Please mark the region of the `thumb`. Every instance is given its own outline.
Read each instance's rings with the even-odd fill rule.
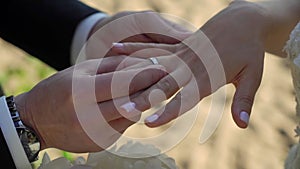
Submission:
[[[235,82],[236,90],[233,100],[232,107],[231,107],[233,119],[237,125],[241,128],[247,128],[248,126],[251,113],[251,110],[254,102],[255,96],[256,93],[259,87],[261,80],[261,75],[257,74],[253,74],[255,75],[246,75],[241,78],[236,84]]]

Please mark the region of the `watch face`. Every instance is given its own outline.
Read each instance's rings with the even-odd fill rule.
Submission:
[[[24,129],[18,129],[18,133],[22,144],[26,154],[30,162],[36,161],[38,158],[38,154],[40,150],[40,143],[38,139],[38,138],[35,133],[26,128],[22,128]]]

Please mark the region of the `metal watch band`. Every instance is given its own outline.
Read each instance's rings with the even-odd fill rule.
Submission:
[[[6,97],[7,106],[8,106],[11,116],[12,119],[17,132],[22,145],[29,161],[29,162],[33,162],[37,160],[38,160],[38,156],[40,149],[40,143],[38,138],[35,132],[31,129],[23,124],[20,117],[14,100],[14,96],[8,96],[10,97]]]

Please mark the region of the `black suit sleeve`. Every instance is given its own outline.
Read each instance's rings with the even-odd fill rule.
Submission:
[[[22,49],[31,55],[38,58],[50,66],[58,70],[66,68],[70,66],[70,49],[73,36],[77,25],[85,18],[90,15],[99,11],[88,6],[76,0],[2,0],[0,7],[0,37],[9,42]]]

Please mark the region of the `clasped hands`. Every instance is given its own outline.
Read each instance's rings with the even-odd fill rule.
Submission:
[[[264,56],[265,49],[264,42],[268,35],[266,32],[270,26],[270,21],[263,8],[256,4],[243,1],[235,1],[226,8],[207,22],[197,31],[190,36],[184,39],[181,43],[173,44],[141,43],[119,43],[114,45],[112,51],[116,54],[121,54],[139,58],[146,58],[155,57],[161,65],[163,65],[168,74],[161,79],[155,84],[131,100],[133,105],[139,110],[146,110],[172,97],[171,101],[167,103],[165,107],[146,119],[145,122],[149,127],[157,127],[165,124],[191,109],[205,97],[213,93],[226,84],[233,84],[236,88],[231,108],[234,122],[241,128],[245,128],[249,125],[249,120],[255,96],[260,84],[263,72]],[[157,96],[150,104],[148,95],[157,90],[161,91],[165,94],[161,97]],[[130,69],[143,68],[148,61],[143,62],[129,67]]]
[[[231,83],[237,86],[232,106],[233,119],[239,127],[243,128],[247,127],[255,94],[261,81],[264,55],[263,34],[267,26],[256,6],[246,2],[236,2],[214,17],[194,33],[187,31],[181,27],[164,19],[152,12],[137,13],[144,17],[133,15],[124,20],[120,19],[130,15],[133,13],[122,13],[106,19],[100,22],[91,33],[91,42],[87,42],[85,54],[87,61],[82,61],[74,66],[59,72],[37,84],[32,90],[16,97],[17,106],[22,120],[25,124],[34,129],[41,139],[42,149],[53,147],[72,152],[89,152],[100,151],[114,143],[126,129],[138,120],[142,112],[174,96],[170,102],[164,108],[147,118],[145,122],[149,127],[156,127],[167,123],[194,107],[200,100],[214,92],[224,85]],[[74,101],[79,102],[83,105],[86,121],[91,121],[90,126],[96,126],[91,133],[96,133],[102,142],[101,146],[94,140],[78,118]],[[97,122],[90,117],[89,107],[97,107],[103,119]],[[241,13],[257,22],[255,26],[250,22],[246,22]],[[155,24],[155,29],[162,32],[162,35],[151,32],[149,28]],[[154,57],[159,61],[159,65],[151,64],[150,57]],[[111,23],[119,24],[119,26],[105,27]],[[94,87],[94,92],[90,90],[91,83]],[[102,36],[97,35],[97,31],[102,32]],[[116,41],[121,43],[115,43],[111,49],[111,44]],[[116,132],[109,132],[112,127]],[[154,98],[149,101],[149,95]],[[112,86],[112,82],[117,85]]]

